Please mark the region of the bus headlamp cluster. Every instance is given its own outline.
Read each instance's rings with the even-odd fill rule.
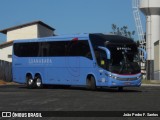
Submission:
[[[114,79],[117,79],[117,76],[111,75],[112,74],[107,74],[105,75]]]
[[[117,79],[117,77],[112,75],[111,78],[116,79]]]
[[[141,79],[142,77],[142,75],[141,75],[137,77],[137,79]]]

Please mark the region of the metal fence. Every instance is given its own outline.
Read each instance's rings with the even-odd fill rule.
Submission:
[[[0,60],[0,80],[3,80],[7,82],[11,82],[12,80],[12,63],[10,62]]]

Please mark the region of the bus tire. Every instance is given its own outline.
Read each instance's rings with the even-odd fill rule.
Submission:
[[[37,76],[35,79],[35,82],[36,88],[42,88],[43,86],[41,76]]]
[[[118,91],[123,91],[123,87],[118,87]]]
[[[34,79],[30,76],[26,77],[27,88],[31,89],[35,88],[35,83]]]
[[[87,89],[91,90],[95,90],[96,89],[96,85],[95,78],[92,76],[88,77],[87,78]]]

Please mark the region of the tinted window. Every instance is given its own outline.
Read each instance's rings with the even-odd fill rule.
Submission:
[[[64,41],[57,41],[53,42],[46,42],[50,44],[50,47],[48,48],[50,52],[49,55],[50,56],[65,56],[66,52],[66,43],[68,42]]]
[[[86,58],[92,59],[90,49],[88,42],[89,41],[71,41],[67,43],[66,55],[69,56],[81,56],[88,57]]]
[[[39,56],[40,52],[39,54],[39,43],[33,43],[35,42],[31,43],[15,43],[14,46],[14,52],[16,56],[25,57],[29,56],[30,57],[34,57]]]
[[[15,43],[14,46],[14,53],[16,56],[23,57],[40,57],[57,56],[82,56],[86,57],[90,59],[92,59],[92,58],[88,41],[86,40],[84,41],[59,41],[43,42],[39,42],[21,43]]]

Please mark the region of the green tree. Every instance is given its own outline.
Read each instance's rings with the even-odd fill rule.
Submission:
[[[117,27],[117,25],[116,24],[112,24],[112,28],[113,32],[111,32],[112,34],[124,36],[130,38],[134,39],[133,38],[133,35],[135,35],[135,31],[130,31],[128,30],[128,26]]]

